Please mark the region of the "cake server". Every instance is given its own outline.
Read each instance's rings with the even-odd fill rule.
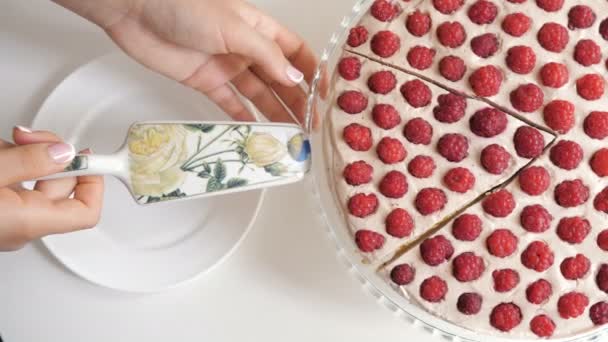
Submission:
[[[139,122],[132,125],[122,146],[117,152],[108,155],[92,154],[77,154],[66,170],[40,179],[51,179],[84,175],[112,175],[120,180],[127,186],[137,203],[146,204],[174,200],[181,200],[236,192],[288,184],[301,180],[311,167],[310,145],[306,135],[299,125],[288,124],[249,122]]]

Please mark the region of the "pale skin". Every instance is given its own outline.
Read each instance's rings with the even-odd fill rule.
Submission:
[[[235,120],[247,121],[255,119],[238,97],[238,93],[249,99],[270,120],[283,122],[304,121],[306,94],[301,85],[311,82],[318,62],[311,49],[299,36],[247,2],[238,0],[55,0],[53,1],[97,25],[125,52],[135,60],[148,68],[194,89],[205,95]],[[32,240],[51,234],[64,233],[95,226],[100,216],[103,194],[103,177],[91,176],[56,180],[38,181],[33,190],[22,189],[20,182],[58,172],[68,165],[74,154],[74,149],[52,133],[17,127],[13,131],[13,143],[0,140],[0,164],[12,166],[0,169],[0,251],[17,250]]]

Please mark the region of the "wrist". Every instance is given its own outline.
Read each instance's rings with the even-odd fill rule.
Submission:
[[[123,19],[126,16],[131,14],[139,8],[141,7],[142,0],[52,0],[52,1],[65,8],[94,23],[104,29]]]

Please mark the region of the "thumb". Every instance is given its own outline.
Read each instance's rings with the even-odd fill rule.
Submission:
[[[75,156],[75,149],[71,144],[63,143],[37,143],[33,144],[10,147],[0,150],[0,183],[0,187],[23,181],[30,180],[58,172],[65,168]]]

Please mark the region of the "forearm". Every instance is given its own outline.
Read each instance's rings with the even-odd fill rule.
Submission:
[[[140,0],[52,0],[52,1],[90,21],[105,29],[124,18],[124,17],[137,9],[142,1]]]

